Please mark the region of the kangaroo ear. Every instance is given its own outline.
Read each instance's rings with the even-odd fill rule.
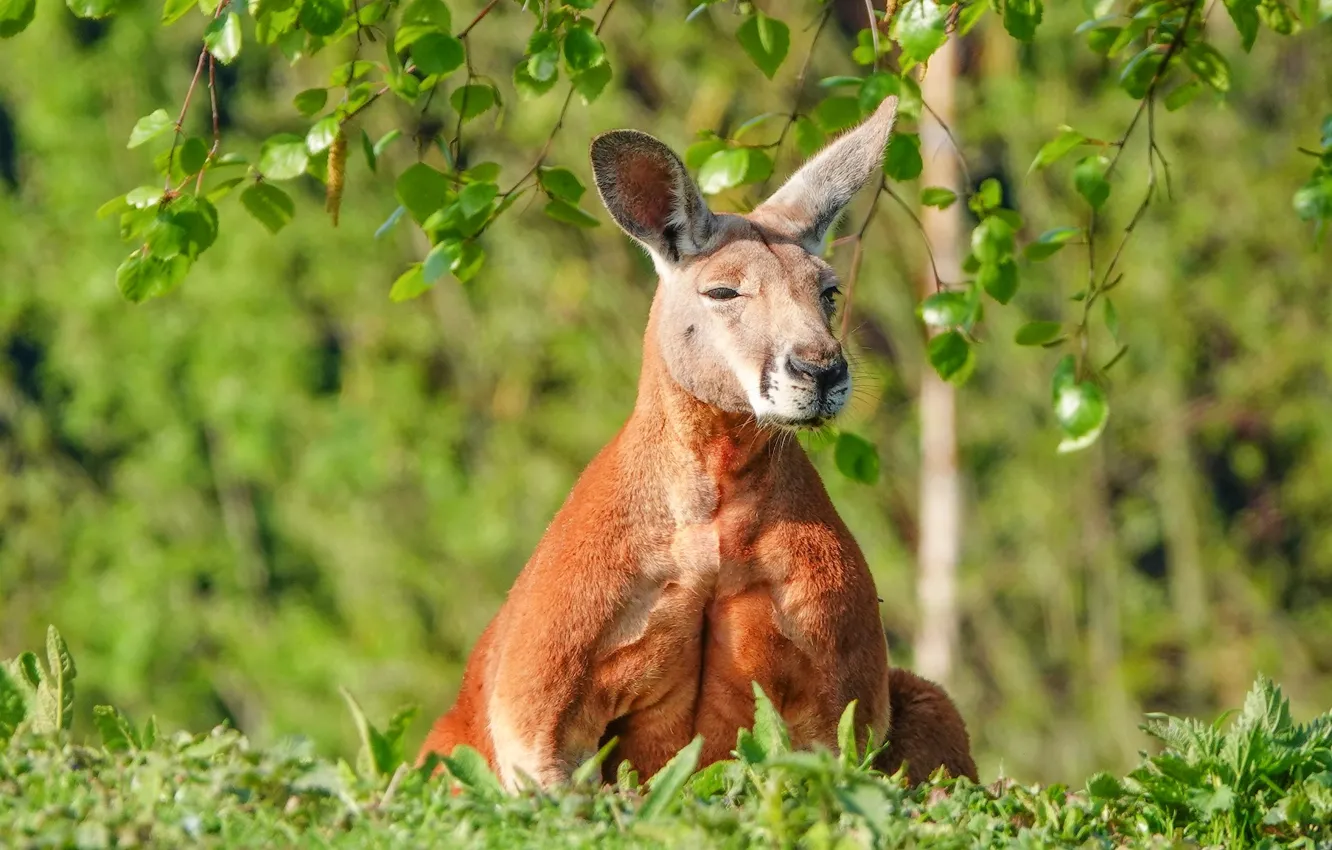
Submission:
[[[794,174],[784,185],[754,211],[800,240],[810,253],[817,253],[828,229],[855,194],[881,165],[885,149],[895,125],[898,97],[889,95],[869,118],[828,145]]]
[[[648,249],[660,267],[663,262],[672,266],[688,256],[700,254],[709,248],[715,227],[714,218],[679,158],[664,144],[648,134],[630,130],[616,130],[597,136],[591,144],[591,161],[596,186],[604,205],[621,228]]]

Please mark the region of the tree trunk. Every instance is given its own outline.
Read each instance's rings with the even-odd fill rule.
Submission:
[[[915,668],[921,675],[947,685],[955,662],[958,627],[956,576],[960,547],[960,491],[957,458],[955,399],[953,386],[940,379],[928,362],[923,365],[920,398],[921,465],[920,472],[920,507],[917,587],[919,623],[915,641]],[[945,210],[926,208],[920,213],[925,234],[934,251],[939,273],[948,282],[960,279],[959,247],[961,234],[960,206],[957,202]],[[919,123],[924,166],[920,185],[965,189],[958,185],[957,157],[943,127],[926,112]],[[931,58],[921,86],[924,100],[947,125],[952,127],[956,73],[956,40],[951,38]],[[937,283],[928,262],[918,278],[921,298],[934,292]]]

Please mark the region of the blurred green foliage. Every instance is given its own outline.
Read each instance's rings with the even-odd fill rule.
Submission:
[[[381,731],[344,691],[362,742],[356,764],[320,756],[307,741],[290,740],[258,748],[233,729],[218,726],[211,733],[160,735],[154,717],[141,726],[110,705],[94,709],[102,745],[77,745],[45,712],[42,689],[59,688],[73,698],[73,660],[55,627],[48,630],[49,678],[33,673],[34,653],[0,663],[0,840],[9,845],[110,846],[262,846],[296,843],[354,847],[426,842],[451,846],[634,847],[917,847],[1165,847],[1201,843],[1208,847],[1322,848],[1332,833],[1332,712],[1298,723],[1280,687],[1260,675],[1233,718],[1209,723],[1156,714],[1142,728],[1163,746],[1121,779],[1103,770],[1077,784],[1023,784],[1004,778],[982,786],[938,772],[928,781],[909,787],[903,770],[890,777],[872,767],[883,746],[857,747],[853,700],[838,723],[837,748],[795,753],[780,713],[756,683],[753,729],[739,729],[732,757],[698,768],[703,741],[698,735],[650,778],[621,763],[613,783],[601,780],[613,739],[556,787],[507,794],[481,754],[467,745],[413,767],[404,762],[406,708]]]
[[[206,251],[193,251],[189,285],[133,308],[120,298],[112,268],[124,257],[114,222],[93,217],[104,201],[153,178],[142,151],[124,147],[136,123],[164,108],[170,123],[197,66],[202,22],[160,28],[158,7],[130,2],[108,20],[81,20],[54,5],[0,48],[0,597],[0,655],[13,655],[56,621],[87,662],[84,692],[175,729],[229,719],[260,741],[299,731],[323,744],[350,746],[337,687],[347,685],[376,717],[408,699],[434,713],[452,698],[464,657],[581,469],[631,409],[652,273],[646,258],[612,227],[569,227],[568,179],[542,171],[546,202],[527,194],[470,242],[486,252],[483,274],[441,277],[404,304],[386,298],[395,279],[447,241],[402,224],[381,228],[404,202],[390,175],[402,175],[468,105],[454,96],[423,108],[392,97],[360,117],[377,165],[349,158],[337,229],[318,212],[328,193],[290,142],[309,138],[308,112],[337,66],[246,49],[215,69],[220,128],[229,148],[287,180],[281,198],[252,186],[217,201],[228,226]],[[1282,680],[1301,709],[1332,703],[1332,481],[1329,256],[1314,249],[1298,189],[1327,178],[1297,147],[1315,149],[1332,82],[1326,26],[1281,42],[1264,36],[1226,72],[1224,101],[1208,93],[1151,119],[1175,200],[1150,206],[1117,266],[1125,278],[1096,308],[1094,332],[1125,346],[1114,373],[1115,415],[1092,451],[1056,456],[1051,392],[1095,405],[1101,386],[1067,379],[1058,352],[1020,346],[1084,321],[1089,271],[1066,226],[1084,226],[1088,201],[1108,246],[1133,216],[1149,176],[1146,136],[1137,136],[1111,176],[1096,156],[1027,173],[1062,124],[1089,138],[1117,139],[1136,114],[1108,61],[1072,36],[1085,10],[1050,4],[1030,45],[1014,42],[1040,4],[1007,3],[1001,27],[979,26],[964,37],[957,132],[971,169],[970,224],[985,232],[991,297],[1017,307],[987,312],[977,343],[952,330],[924,346],[913,291],[927,260],[912,219],[887,203],[868,229],[853,321],[859,388],[846,425],[870,441],[810,441],[833,496],[873,565],[896,663],[910,664],[918,429],[912,405],[926,360],[960,363],[972,377],[960,392],[960,461],[966,476],[961,663],[953,688],[971,725],[983,771],[1051,781],[1133,763],[1139,708],[1199,712],[1237,702],[1257,669]],[[531,99],[546,46],[516,43],[509,27],[527,13],[504,2],[466,40],[476,68],[501,97],[467,125],[457,165],[491,162],[520,175],[550,139],[547,162],[587,185],[586,145],[592,134],[623,125],[649,130],[710,169],[719,208],[742,208],[765,177],[752,148],[732,145],[751,116],[790,113],[798,66],[816,32],[803,3],[765,4],[767,38],[721,4],[686,19],[687,6],[620,2],[599,37],[616,72],[591,107],[576,101],[554,136],[563,90]],[[817,85],[876,60],[859,3],[835,4],[799,101],[819,119],[798,122],[768,167],[782,175],[855,109]],[[890,161],[893,178],[914,181],[919,157],[951,155],[907,143]],[[1207,36],[1229,55],[1250,38],[1216,11]],[[936,22],[920,8],[910,42],[926,52]],[[782,130],[779,119],[742,130],[766,145]],[[1027,248],[1016,293],[1004,277],[1020,243]],[[190,115],[187,138],[210,137],[210,116]],[[231,52],[226,21],[209,34],[213,51]],[[970,315],[968,304],[933,303],[939,316]],[[482,7],[454,4],[454,31]],[[530,79],[509,79],[525,56]],[[843,229],[864,220],[867,197]],[[572,61],[602,68],[590,52]]]

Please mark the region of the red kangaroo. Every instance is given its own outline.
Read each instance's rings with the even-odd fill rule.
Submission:
[[[481,752],[509,789],[520,788],[524,774],[544,786],[560,782],[613,736],[619,741],[603,771],[612,780],[622,760],[649,777],[697,734],[704,737],[701,765],[727,758],[740,730],[754,721],[753,681],[769,695],[789,727],[793,746],[835,746],[839,716],[856,699],[856,726],[889,736],[879,767],[893,773],[905,762],[913,784],[943,765],[952,775],[977,778],[965,726],[950,698],[935,685],[890,665],[873,582],[864,558],[799,444],[784,432],[821,424],[840,411],[850,392],[849,368],[830,326],[838,283],[831,267],[818,257],[828,227],[879,165],[895,121],[896,98],[889,98],[869,119],[828,146],[747,216],[711,213],[677,155],[651,135],[625,129],[600,135],[590,147],[599,196],[616,222],[649,252],[660,275],[646,330],[637,403],[627,423],[584,471],[469,659],[455,707],[437,721],[420,752],[447,754],[463,743]]]

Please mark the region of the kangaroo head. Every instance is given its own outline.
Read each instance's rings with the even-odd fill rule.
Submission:
[[[794,427],[818,425],[839,412],[850,394],[851,379],[841,345],[831,330],[838,281],[831,267],[817,256],[830,226],[856,192],[878,168],[896,117],[896,97],[890,97],[860,126],[838,138],[794,174],[783,187],[747,216],[711,213],[679,158],[665,145],[646,133],[622,129],[597,136],[590,149],[594,176],[602,201],[618,225],[649,251],[660,276],[655,312],[660,353],[673,379],[701,401],[732,413],[751,413],[760,424]]]

